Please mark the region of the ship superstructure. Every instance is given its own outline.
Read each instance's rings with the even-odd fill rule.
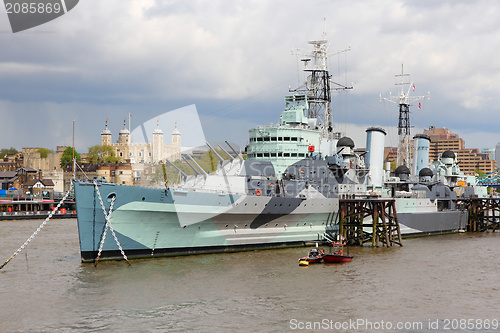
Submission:
[[[290,91],[291,95],[285,97],[285,107],[277,125],[260,126],[249,131],[249,143],[247,147],[247,158],[255,160],[266,160],[272,162],[278,174],[282,174],[288,166],[309,156],[317,155],[322,157],[337,154],[337,142],[341,137],[340,133],[334,132],[331,99],[332,85],[337,90],[353,89],[352,88],[332,81],[328,68],[328,53],[329,45],[324,32],[322,40],[308,41],[314,47],[309,53],[301,54],[304,67],[305,81],[303,85]],[[351,49],[347,49],[336,53],[346,52]]]
[[[314,154],[320,148],[322,137],[322,132],[317,128],[316,119],[308,118],[308,101],[306,95],[293,95],[285,97],[285,108],[280,117],[279,123],[275,126],[270,126],[254,128],[249,131],[249,143],[247,147],[247,158],[251,160],[264,160],[272,162],[278,174],[282,174],[288,166]]]

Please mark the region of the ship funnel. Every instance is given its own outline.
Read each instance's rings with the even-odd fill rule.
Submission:
[[[386,131],[384,129],[377,127],[371,127],[366,130],[367,134],[365,162],[369,171],[371,182],[374,187],[382,187],[383,181],[384,152]]]
[[[422,134],[418,134],[413,137],[414,141],[413,163],[412,166],[412,173],[414,176],[418,176],[421,170],[429,167],[429,157],[430,137]]]

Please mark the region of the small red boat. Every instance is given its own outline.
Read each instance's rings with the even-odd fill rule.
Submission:
[[[321,253],[317,248],[312,248],[307,256],[299,259],[299,263],[303,261],[307,262],[308,263],[320,263],[322,260],[324,254],[324,250],[321,250]]]
[[[344,249],[343,248],[345,244],[339,243],[332,243],[331,253],[322,255],[322,259],[327,263],[339,263],[348,262],[352,261],[353,257],[348,254],[344,253]]]

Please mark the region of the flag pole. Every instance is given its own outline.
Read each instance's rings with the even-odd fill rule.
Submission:
[[[73,165],[73,179],[76,179],[75,170],[75,145],[74,141],[75,133],[75,121],[73,118],[73,130],[72,149]]]

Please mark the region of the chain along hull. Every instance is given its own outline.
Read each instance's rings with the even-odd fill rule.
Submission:
[[[93,261],[97,256],[104,232],[106,222],[99,198],[100,194],[107,213],[114,198],[110,222],[119,242],[128,257],[143,257],[231,251],[299,245],[305,242],[322,240],[322,233],[338,231],[328,222],[335,221],[338,210],[338,198],[309,199],[201,192],[145,188],[104,183],[98,185],[99,193],[93,183],[76,183],[75,189],[80,246],[82,261]],[[100,258],[115,259],[121,258],[121,253],[112,235],[108,231],[103,246]]]

